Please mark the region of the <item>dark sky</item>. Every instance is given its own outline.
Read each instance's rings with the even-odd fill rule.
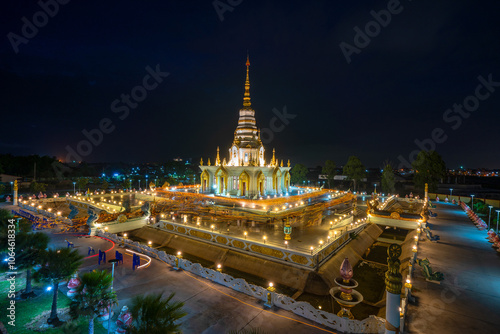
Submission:
[[[314,166],[329,158],[342,166],[350,155],[357,155],[367,167],[380,167],[389,159],[397,166],[419,148],[414,140],[424,141],[427,148],[435,147],[451,169],[459,166],[500,168],[499,144],[500,140],[500,30],[498,17],[499,1],[398,1],[221,1],[217,4],[237,4],[219,16],[212,1],[102,1],[64,0],[53,17],[44,16],[37,1],[2,1],[0,28],[0,107],[2,114],[0,153],[52,155],[65,160],[68,147],[81,149],[83,159],[92,162],[114,161],[141,162],[163,161],[176,157],[214,159],[217,145],[225,153],[231,144],[243,98],[246,56],[249,51],[252,106],[256,111],[257,125],[263,129],[276,125],[272,140],[266,146],[268,160],[275,146],[277,157]],[[126,115],[122,102],[110,107],[122,94],[141,93],[147,67],[170,73]],[[108,118],[111,129],[89,147],[81,144],[86,138],[82,132],[98,128]],[[359,39],[357,53],[351,53],[349,64],[339,44],[355,46],[356,26],[364,32],[368,23],[370,41]],[[282,113],[285,106],[287,113],[296,116],[281,128],[281,121],[273,122],[273,108]],[[372,12],[387,11],[388,5],[393,12],[389,18],[381,13],[385,27],[375,24]],[[465,101],[471,111],[446,111]],[[23,26],[35,21],[40,25],[36,34],[25,27],[23,41]],[[481,83],[480,76],[491,85],[477,88]]]

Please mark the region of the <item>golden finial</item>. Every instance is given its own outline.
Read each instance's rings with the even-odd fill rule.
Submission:
[[[217,153],[215,165],[218,166],[220,165],[219,151],[219,147],[217,147]]]
[[[203,160],[201,157],[200,162],[200,166],[203,166]]]
[[[276,163],[275,154],[275,150],[273,147],[273,154],[271,162],[272,167],[273,165],[274,167]]]
[[[226,166],[227,165],[226,158],[224,158],[222,164],[224,166]]]
[[[288,159],[287,167],[290,167],[290,160]]]
[[[283,158],[281,161],[280,167],[283,167]]]
[[[249,60],[249,56],[247,54],[247,59],[246,64],[247,68],[245,86],[245,90],[243,102],[243,106],[250,109],[251,105],[250,96],[249,88],[250,90],[249,73],[249,68],[250,64]]]
[[[208,158],[208,160],[207,165],[210,166],[211,166],[210,158]]]
[[[258,131],[258,140],[261,141],[261,132],[259,128]]]

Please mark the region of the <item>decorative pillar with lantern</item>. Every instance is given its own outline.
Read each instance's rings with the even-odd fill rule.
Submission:
[[[14,190],[13,193],[13,205],[18,205],[18,187],[17,180],[14,181],[13,190]]]
[[[402,286],[402,276],[400,272],[400,262],[399,257],[402,252],[401,246],[396,244],[391,244],[388,248],[387,252],[388,254],[388,269],[385,275],[386,295],[386,311],[385,334],[395,334],[400,332],[400,321],[401,317],[400,310],[400,298]]]
[[[284,227],[284,231],[285,237],[284,235],[284,240],[291,240],[292,227],[291,226],[288,218],[287,216],[286,222]]]
[[[267,289],[268,291],[266,297],[266,302],[264,305],[269,308],[273,306],[274,296],[275,288],[273,283],[271,281]]]

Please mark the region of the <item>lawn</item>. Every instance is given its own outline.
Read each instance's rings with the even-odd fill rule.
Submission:
[[[42,290],[47,284],[33,282],[33,288],[40,292],[35,298],[28,300],[16,300],[16,327],[9,326],[6,310],[9,304],[9,300],[7,296],[8,287],[9,283],[3,279],[0,283],[0,309],[3,310],[0,315],[0,319],[7,329],[9,334],[13,334],[36,333],[24,327],[24,325],[30,322],[43,312],[51,309],[53,293]],[[44,333],[56,334],[71,333],[85,333],[88,329],[88,321],[84,318],[80,318],[77,322],[77,326],[65,332],[63,328],[54,328],[46,330]],[[63,292],[59,291],[58,296],[58,310],[69,306],[70,300]],[[16,289],[19,290],[25,286],[25,276],[23,275],[16,279]],[[102,325],[97,322],[95,324],[95,334],[103,334],[107,332]]]
[[[367,260],[383,264],[387,264],[387,256],[388,258],[387,251],[388,247],[379,245],[375,245],[377,246],[372,246],[369,254],[365,257],[363,257]]]
[[[355,289],[361,293],[366,301],[373,303],[375,303],[381,300],[382,294],[385,288],[385,269],[373,268],[368,264],[364,264],[360,266],[361,262],[353,269],[354,275],[354,279],[359,282],[359,286]]]

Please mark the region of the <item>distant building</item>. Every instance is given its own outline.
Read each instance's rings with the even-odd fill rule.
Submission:
[[[16,180],[20,181],[21,179],[22,181],[22,177],[15,176],[6,174],[0,174],[0,182],[4,183],[8,183],[13,182]]]
[[[251,108],[249,74],[249,58],[246,63],[247,68],[243,106],[239,113],[238,125],[234,133],[234,139],[229,151],[228,159],[220,160],[218,147],[217,154],[213,167],[208,158],[207,165],[203,165],[203,159],[200,163],[202,191],[206,193],[250,197],[287,193],[290,185],[290,165],[283,167],[283,160],[279,163],[275,156],[275,150],[270,162],[266,164],[265,150],[260,137],[260,130],[256,127],[255,111]]]

